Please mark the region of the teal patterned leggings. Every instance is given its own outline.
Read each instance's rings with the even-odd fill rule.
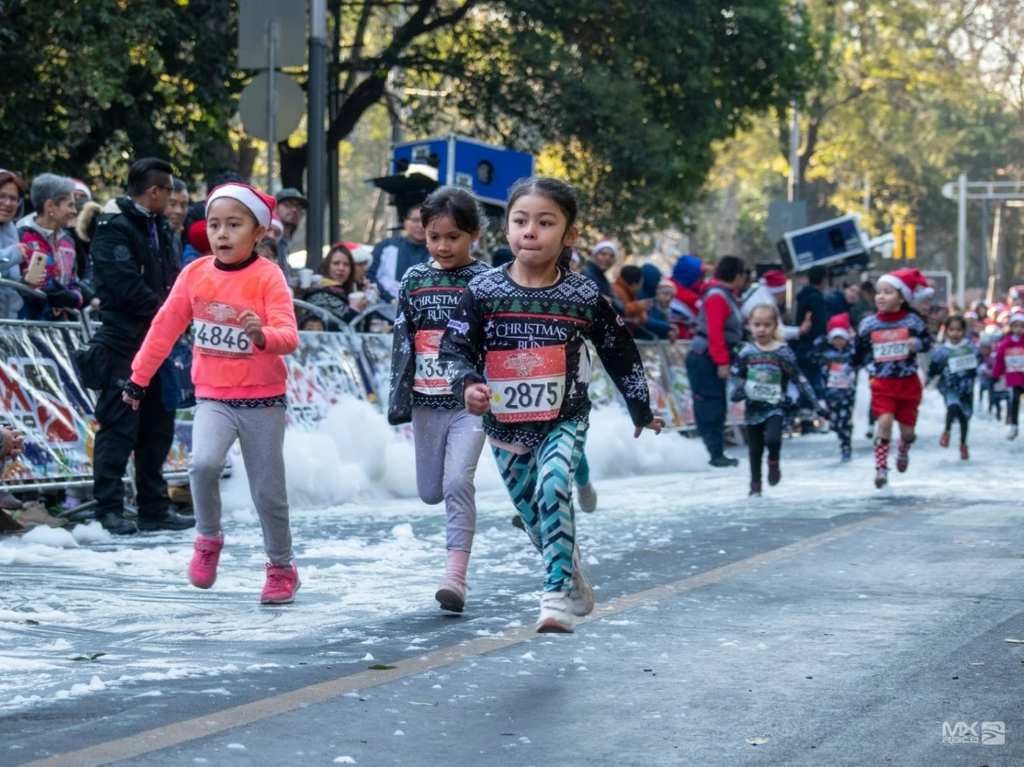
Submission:
[[[588,426],[587,422],[565,421],[555,426],[540,445],[530,452],[521,455],[496,447],[492,448],[500,473],[531,540],[544,559],[546,570],[545,591],[565,591],[573,572],[572,557],[575,545],[575,525],[572,501],[572,481],[583,451]]]

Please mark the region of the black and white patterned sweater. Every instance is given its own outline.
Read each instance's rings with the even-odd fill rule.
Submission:
[[[410,422],[414,406],[453,410],[465,407],[462,398],[453,394],[445,367],[438,358],[441,337],[469,282],[475,277],[491,269],[485,264],[475,260],[469,264],[452,270],[439,269],[428,263],[417,264],[405,271],[399,293],[399,309],[393,332],[391,383],[388,413],[388,421],[394,425]]]
[[[467,384],[486,382],[492,391],[491,410],[483,417],[486,434],[503,443],[535,449],[559,422],[586,420],[591,407],[589,396],[590,359],[585,340],[591,340],[604,366],[624,398],[634,425],[645,426],[652,420],[647,382],[640,355],[624,324],[590,278],[565,271],[556,284],[545,288],[525,288],[508,277],[508,266],[490,270],[470,282],[441,342],[441,360],[448,368],[454,393],[461,401]]]

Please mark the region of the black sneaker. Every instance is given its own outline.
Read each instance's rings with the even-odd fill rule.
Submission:
[[[114,535],[131,535],[139,533],[139,529],[135,522],[126,518],[121,515],[114,512],[108,512],[97,515],[97,519],[103,528]]]
[[[749,497],[760,497],[762,494],[762,485],[761,481],[757,480],[758,481],[752,480],[750,484]]]
[[[739,460],[734,458],[729,457],[723,454],[712,458],[709,462],[709,465],[716,467],[735,467],[739,465]]]
[[[520,515],[517,513],[512,517],[511,522],[512,526],[524,531],[525,531],[525,526]]]
[[[781,480],[781,470],[779,461],[770,461],[768,463],[768,482],[770,486],[778,485]]]
[[[138,527],[140,531],[147,532],[165,530],[183,530],[191,528],[195,526],[195,518],[190,516],[185,516],[169,509],[159,515],[153,516],[140,516],[138,520]]]

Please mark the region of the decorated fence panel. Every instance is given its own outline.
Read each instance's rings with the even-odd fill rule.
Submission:
[[[35,323],[0,321],[0,393],[3,409],[0,415],[25,434],[25,454],[4,464],[0,480],[0,487],[83,483],[91,480],[94,437],[97,423],[94,414],[95,394],[81,385],[71,360],[73,351],[84,345],[81,326],[71,323]],[[386,411],[391,363],[391,338],[390,334],[320,333],[302,332],[298,350],[287,358],[288,376],[289,422],[294,429],[315,430],[340,398],[347,395],[373,402]],[[690,429],[693,425],[693,407],[685,370],[686,343],[640,343],[655,412],[673,429]],[[178,474],[187,468],[191,441],[192,409],[178,411],[175,441],[164,470]],[[617,405],[622,400],[598,358],[592,351],[591,397],[596,407]],[[187,349],[173,361],[181,378],[189,366]],[[730,423],[742,418],[742,407],[730,409]]]

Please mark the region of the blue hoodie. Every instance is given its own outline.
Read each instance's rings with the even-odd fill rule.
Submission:
[[[693,285],[700,280],[703,274],[703,262],[697,257],[691,254],[687,254],[679,257],[673,269],[672,278],[675,282],[684,287],[692,289]]]

